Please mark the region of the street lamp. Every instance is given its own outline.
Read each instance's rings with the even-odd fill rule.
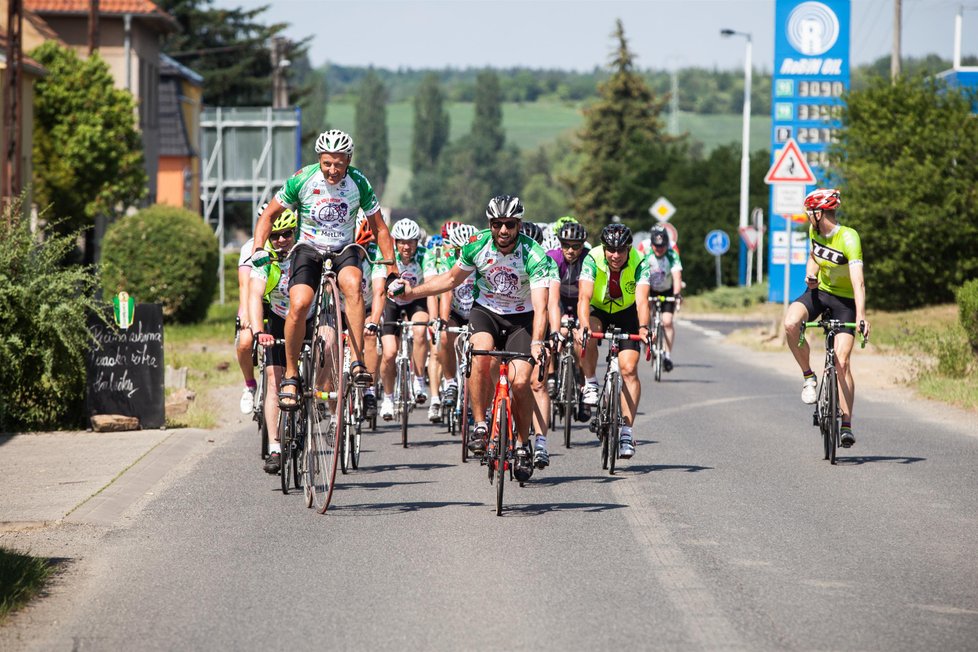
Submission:
[[[744,85],[742,149],[739,223],[741,228],[746,227],[748,223],[749,162],[749,126],[751,106],[752,47],[751,33],[737,31],[730,29],[722,29],[720,33],[722,37],[743,36],[746,40],[745,62],[744,75],[745,80]],[[745,246],[742,242],[740,249],[741,269],[743,264]],[[748,268],[746,275],[748,286],[750,283],[750,271]]]

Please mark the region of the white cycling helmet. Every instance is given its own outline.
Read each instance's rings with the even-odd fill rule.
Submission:
[[[317,153],[342,153],[352,157],[354,149],[354,144],[352,138],[346,133],[342,131],[334,129],[321,133],[317,139],[315,149]]]
[[[269,202],[265,202],[258,208],[257,213],[257,217],[260,218],[269,204]]]
[[[561,245],[559,240],[555,235],[545,236],[541,245],[545,251],[550,251],[555,249],[559,249]]]
[[[404,218],[398,221],[390,229],[391,237],[397,240],[420,240],[423,235],[419,226],[414,220]]]
[[[474,226],[467,224],[460,224],[452,229],[449,233],[449,242],[454,246],[460,248],[469,242],[470,238],[475,235],[478,231]]]
[[[521,220],[524,213],[524,208],[519,198],[515,196],[505,195],[500,195],[491,199],[487,206],[486,217],[491,220],[494,219],[515,218]]]

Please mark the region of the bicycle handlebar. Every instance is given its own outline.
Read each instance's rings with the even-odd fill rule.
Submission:
[[[634,334],[630,334],[612,331],[614,332],[586,332],[587,336],[591,339],[605,340],[630,341],[647,342],[641,336]],[[651,360],[652,350],[651,346],[646,346],[646,361]],[[585,353],[582,346],[581,358],[584,359]]]
[[[816,321],[802,322],[800,332],[798,344],[800,347],[804,342],[805,332],[807,328],[820,327],[828,334],[829,331],[837,331],[848,328],[852,328],[856,329],[860,336],[860,348],[865,348],[868,338],[863,333],[864,322],[854,323],[856,322],[843,322],[839,320],[832,319],[824,320]]]
[[[669,296],[659,295],[651,297],[654,300],[661,302],[675,302],[677,297],[673,296]]]
[[[538,378],[542,382],[546,369],[546,365],[536,359],[530,354],[506,351],[476,350],[474,349],[469,352],[472,357],[479,356],[485,356],[499,358],[505,363],[515,360],[520,360],[528,362],[533,367],[540,363],[540,368]],[[467,368],[467,378],[471,373],[472,365]]]
[[[444,330],[449,333],[456,334],[461,334],[470,332],[466,325],[461,327],[446,327]]]

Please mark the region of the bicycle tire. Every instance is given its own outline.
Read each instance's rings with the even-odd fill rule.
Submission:
[[[837,449],[839,442],[840,419],[839,415],[838,394],[838,386],[835,367],[830,367],[825,373],[823,382],[827,383],[828,397],[826,444],[828,454],[827,458],[832,465],[836,464]]]
[[[498,436],[496,454],[496,515],[501,517],[503,504],[505,471],[507,455],[509,446],[511,425],[508,418],[508,399],[502,399],[499,404],[496,418],[499,425],[497,430]]]
[[[312,438],[313,444],[310,448],[314,455],[309,461],[314,491],[314,506],[321,515],[328,509],[335,486],[336,471],[344,425],[344,411],[341,403],[345,393],[345,379],[342,367],[343,363],[342,322],[339,294],[335,279],[327,276],[324,280],[316,319],[317,327],[312,338],[313,346],[307,386],[307,436]],[[335,395],[337,404],[331,420],[327,418],[325,425],[318,415],[315,381],[321,371],[324,376],[325,383]],[[328,338],[319,330],[326,326]]]
[[[355,470],[359,469],[360,460],[362,429],[362,424],[358,421],[354,426],[352,438],[351,456],[352,468]]]
[[[656,334],[654,346],[654,376],[656,382],[661,382],[664,356],[664,343],[663,345],[664,330],[660,322],[656,327]]]
[[[571,433],[574,413],[576,412],[577,394],[575,385],[573,364],[568,357],[564,356],[561,361],[562,373],[559,377],[560,378],[563,402],[564,436],[564,446],[569,449],[571,446]]]
[[[601,442],[602,470],[608,470],[609,446],[609,437],[605,427],[607,423],[607,396],[603,393],[599,398],[598,407],[599,411],[598,416],[598,432]]]
[[[279,426],[280,458],[280,468],[278,474],[280,478],[280,485],[282,493],[288,495],[290,483],[289,470],[289,465],[291,458],[290,444],[292,440],[292,431],[293,425],[286,411],[280,409]]]
[[[470,427],[468,413],[469,391],[469,383],[466,377],[462,383],[461,394],[460,421],[459,426],[462,452],[461,455],[463,463],[467,463],[469,454],[468,446]]]
[[[401,441],[403,449],[408,447],[408,425],[410,409],[409,399],[410,393],[409,365],[405,362],[399,366],[400,402]]]
[[[341,474],[346,475],[349,470],[349,456],[348,431],[348,425],[347,428],[342,434],[340,441],[339,460]]]
[[[294,432],[294,437],[291,448],[292,470],[292,475],[293,487],[297,490],[303,487],[303,480],[302,475],[304,466],[304,437],[301,431],[302,424],[296,413],[294,412],[289,416],[294,422],[295,427]]]
[[[266,421],[262,412],[258,417],[259,421],[259,429],[261,441],[261,460],[267,458],[269,449],[269,435]]]
[[[608,449],[609,475],[614,475],[620,444],[621,405],[620,407],[621,389],[621,376],[618,374],[613,374],[611,382],[611,391],[609,411],[608,438]]]
[[[304,407],[298,411],[296,419],[303,431],[303,448],[304,452],[302,460],[302,482],[305,501],[307,508],[311,508],[315,501],[315,485],[312,476],[312,467],[313,453],[311,449],[313,443],[313,439],[307,427],[308,423],[305,412]]]

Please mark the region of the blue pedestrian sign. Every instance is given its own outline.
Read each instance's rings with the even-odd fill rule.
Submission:
[[[706,249],[713,255],[718,256],[725,254],[729,250],[730,244],[730,238],[723,230],[713,230],[708,233],[705,240]]]

